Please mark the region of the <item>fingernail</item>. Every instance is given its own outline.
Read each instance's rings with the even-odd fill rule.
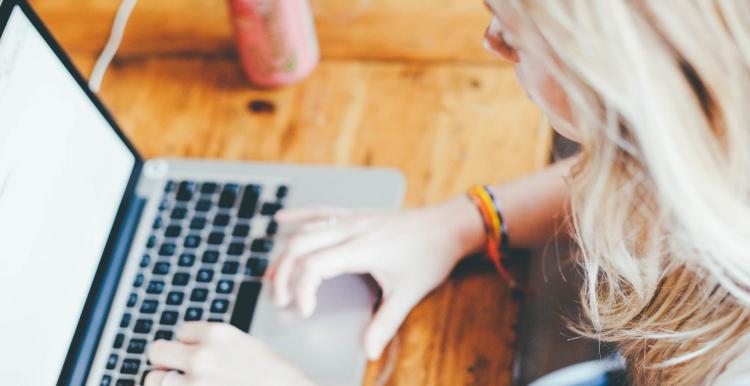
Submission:
[[[303,305],[303,316],[304,318],[308,318],[314,313],[315,307],[315,303],[313,302],[308,302]]]

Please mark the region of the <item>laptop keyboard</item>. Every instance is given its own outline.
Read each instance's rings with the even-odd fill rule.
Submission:
[[[177,325],[184,321],[208,321],[229,323],[245,331],[249,330],[256,302],[262,285],[260,280],[268,266],[268,255],[273,248],[277,225],[272,217],[282,206],[289,189],[285,185],[269,186],[187,181],[168,181],[134,281],[111,348],[101,386],[133,386],[142,384],[149,367],[145,357],[148,342],[160,339],[172,340]]]

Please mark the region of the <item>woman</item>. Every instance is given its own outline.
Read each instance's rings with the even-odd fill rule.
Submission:
[[[580,262],[587,281],[582,291],[583,311],[590,321],[577,329],[600,340],[618,343],[634,384],[645,385],[750,384],[750,81],[750,3],[745,0],[593,0],[587,1],[491,0],[487,3],[494,16],[484,42],[491,51],[515,65],[519,82],[546,114],[559,133],[580,143],[583,150],[577,160],[561,163],[535,176],[490,190],[501,205],[505,229],[512,247],[528,247],[548,240],[563,222],[569,224],[580,248]],[[315,292],[321,281],[345,272],[371,273],[383,288],[385,298],[364,336],[368,357],[377,359],[411,308],[441,282],[462,256],[482,249],[488,239],[478,201],[461,197],[441,205],[393,215],[336,211],[291,211],[278,214],[279,222],[305,224],[271,271],[276,301],[282,307],[294,302],[305,315],[315,309]],[[154,366],[181,370],[185,375],[156,371],[148,376],[147,385],[239,385],[251,375],[257,384],[308,384],[303,375],[269,353],[258,343],[229,327],[197,323],[183,326],[177,342],[156,342],[148,353]]]

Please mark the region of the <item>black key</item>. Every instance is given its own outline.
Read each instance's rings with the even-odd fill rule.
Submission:
[[[215,313],[223,313],[227,312],[228,308],[228,301],[224,299],[217,299],[213,300],[211,305],[210,312]]]
[[[131,379],[120,379],[116,382],[115,386],[135,386],[135,381]]]
[[[206,194],[212,194],[216,192],[218,187],[216,183],[210,182],[204,182],[201,188],[201,193]]]
[[[272,236],[276,234],[278,231],[278,224],[277,222],[272,220],[273,221],[270,221],[267,227],[266,232],[268,236]]]
[[[261,213],[262,215],[271,216],[275,215],[282,207],[283,206],[279,203],[264,203],[261,209]]]
[[[201,199],[196,203],[195,210],[198,212],[206,212],[210,210],[212,205],[211,201],[207,199]]]
[[[146,246],[148,248],[153,248],[156,244],[157,241],[156,236],[152,235],[148,238]]]
[[[208,251],[205,251],[202,258],[202,262],[205,263],[213,264],[217,262],[219,258],[219,254],[218,251],[210,250],[206,250]]]
[[[170,217],[171,219],[176,220],[182,220],[186,218],[187,214],[187,209],[183,207],[175,207],[172,211]]]
[[[108,358],[106,365],[106,369],[111,370],[115,368],[116,368],[118,361],[119,357],[115,354],[110,354],[110,356]]]
[[[163,281],[153,280],[148,285],[146,291],[146,293],[151,294],[160,294],[163,292],[165,284]]]
[[[141,354],[145,352],[147,341],[143,339],[131,339],[128,345],[127,351],[128,353],[137,354]]]
[[[160,324],[163,325],[174,325],[178,322],[179,316],[178,312],[174,311],[164,311],[161,316],[160,320]]]
[[[220,280],[217,284],[216,292],[222,294],[228,294],[232,292],[234,284],[232,281],[228,280]]]
[[[243,331],[248,332],[251,324],[261,286],[261,282],[243,282],[240,286],[233,312],[229,323]]]
[[[133,287],[135,288],[140,288],[144,281],[144,277],[143,274],[139,273],[140,274],[137,274],[134,280]]]
[[[170,270],[171,264],[167,262],[157,262],[154,266],[154,267],[152,271],[154,275],[164,275],[168,274]]]
[[[150,333],[153,323],[153,321],[145,319],[138,319],[135,324],[134,328],[134,332],[139,333],[147,334]]]
[[[120,371],[122,374],[126,374],[130,375],[137,374],[140,366],[140,360],[136,359],[125,359],[122,364]]]
[[[251,251],[254,252],[266,253],[271,251],[273,247],[273,241],[270,239],[264,238],[254,239],[251,245]]]
[[[152,226],[153,229],[160,229],[163,225],[163,221],[161,217],[157,217],[154,221],[153,225]]]
[[[184,181],[179,184],[178,190],[175,198],[179,201],[189,201],[192,199],[193,193],[195,189],[195,183],[188,181]]]
[[[182,253],[179,258],[178,261],[178,266],[183,267],[192,267],[195,261],[195,255],[191,253]]]
[[[284,185],[280,185],[282,186],[279,186],[276,192],[276,197],[280,199],[284,198],[287,196],[288,192],[288,187]]]
[[[115,338],[114,342],[113,343],[113,348],[115,349],[119,349],[123,346],[125,338],[125,335],[122,333],[118,333]]]
[[[192,291],[190,299],[191,301],[202,302],[207,300],[208,294],[208,290],[204,288],[194,288]]]
[[[217,214],[214,218],[213,226],[224,226],[228,225],[230,221],[230,217],[228,215],[224,214]]]
[[[212,281],[214,273],[214,271],[210,269],[200,269],[197,274],[196,281],[199,282],[208,282]]]
[[[154,341],[155,340],[171,340],[173,336],[173,332],[172,331],[164,330],[160,330],[155,333]]]
[[[205,228],[206,223],[206,219],[202,217],[196,217],[191,220],[190,225],[190,229],[193,230],[201,230]]]
[[[180,305],[183,301],[184,297],[184,293],[183,292],[175,291],[170,291],[167,296],[166,303],[168,305]]]
[[[239,262],[235,261],[225,261],[222,268],[221,272],[224,274],[235,274],[238,272],[239,268]]]
[[[183,286],[187,285],[190,279],[190,275],[189,273],[179,272],[174,275],[172,281],[172,285],[175,286]]]
[[[129,325],[132,318],[132,315],[129,313],[125,313],[122,317],[120,324],[120,327],[123,328],[127,328]]]
[[[249,225],[243,224],[240,224],[236,225],[233,232],[233,236],[238,237],[245,237],[249,235],[250,227]]]
[[[220,208],[230,208],[234,207],[237,197],[237,193],[235,190],[227,189],[225,188],[221,193],[218,204]]]
[[[100,386],[111,386],[112,379],[110,375],[105,375],[102,378],[101,382],[100,380]]]
[[[159,211],[163,211],[169,208],[169,200],[165,198],[160,202],[159,209]]]
[[[219,245],[223,243],[224,238],[224,234],[219,232],[211,232],[208,238],[208,244],[213,245]]]
[[[268,260],[261,258],[255,257],[251,257],[247,262],[247,270],[250,272],[246,272],[251,276],[262,277],[267,269],[268,264]]]
[[[173,243],[166,243],[161,246],[159,251],[159,255],[164,256],[173,256],[175,253],[176,249],[176,245]]]
[[[260,194],[261,188],[257,185],[247,185],[244,190],[239,210],[238,211],[238,218],[252,218],[257,208],[258,201]]]
[[[227,250],[227,254],[230,255],[234,256],[238,256],[243,254],[245,249],[245,245],[242,243],[231,243],[228,248]]]
[[[140,311],[142,314],[151,314],[155,313],[158,307],[158,301],[154,300],[144,300],[141,306]]]
[[[219,317],[212,317],[207,320],[208,322],[223,323],[225,323],[224,322],[223,318]]]
[[[199,308],[195,307],[189,307],[186,311],[185,317],[185,321],[196,321],[201,319],[203,312],[203,310]]]
[[[131,293],[129,296],[127,303],[127,307],[132,307],[136,304],[138,297],[136,293]]]
[[[224,187],[225,190],[230,190],[238,193],[240,188],[238,184],[234,183],[226,183]]]
[[[185,248],[196,248],[200,245],[201,241],[201,237],[197,235],[190,235],[185,238],[184,245]]]
[[[179,237],[182,231],[182,227],[179,225],[173,224],[171,225],[170,225],[166,228],[164,233],[166,237]]]
[[[148,254],[144,254],[142,257],[142,258],[139,265],[142,269],[143,268],[147,267],[150,263],[150,255]]]
[[[164,193],[168,193],[174,190],[175,186],[176,185],[174,181],[170,180],[165,183]]]

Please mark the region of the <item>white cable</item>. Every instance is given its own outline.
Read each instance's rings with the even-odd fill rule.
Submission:
[[[130,15],[138,0],[123,0],[116,14],[109,38],[105,46],[97,60],[89,80],[89,87],[95,94],[99,91],[104,75],[119,47]]]

